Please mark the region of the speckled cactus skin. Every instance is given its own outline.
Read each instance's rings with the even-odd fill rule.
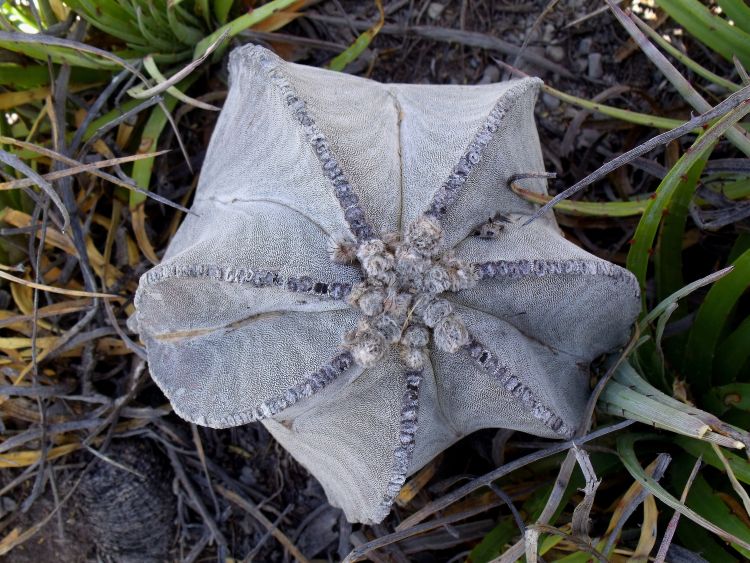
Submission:
[[[549,438],[567,438],[577,429],[589,394],[588,369],[593,358],[624,343],[641,304],[634,276],[566,241],[551,215],[521,226],[535,208],[507,188],[510,177],[544,170],[532,112],[541,81],[531,78],[481,86],[392,85],[288,63],[261,47],[245,46],[231,53],[231,88],[209,147],[192,210],[172,240],[162,263],[141,278],[133,322],[147,348],[152,376],[183,419],[219,429],[259,420],[322,483],[332,504],[342,507],[350,521],[377,523],[386,516],[405,479],[462,436],[486,427],[510,428]],[[544,179],[521,179],[524,188],[545,193]]]

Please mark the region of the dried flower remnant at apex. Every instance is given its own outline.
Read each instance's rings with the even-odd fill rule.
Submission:
[[[439,247],[443,240],[442,228],[436,219],[425,214],[406,227],[403,241],[396,232],[384,237],[390,244],[378,239],[372,239],[359,245],[356,255],[365,274],[365,279],[354,287],[348,298],[349,303],[360,310],[363,316],[356,329],[345,335],[344,347],[351,351],[355,361],[363,367],[372,367],[386,355],[389,346],[395,346],[408,370],[419,370],[423,367],[430,335],[438,348],[450,353],[455,353],[470,341],[468,332],[461,318],[453,312],[449,302],[437,298],[440,293],[472,288],[479,279],[478,271],[472,264],[453,257],[450,251],[441,255]]]
[[[193,206],[169,246],[162,265],[143,275],[135,298],[136,314],[132,320],[147,348],[152,376],[180,416],[198,424],[221,428],[259,421],[321,482],[331,503],[342,508],[350,521],[379,522],[387,515],[405,479],[458,439],[480,428],[506,427],[549,438],[569,438],[578,426],[589,392],[586,366],[597,356],[623,343],[641,305],[636,281],[626,270],[592,256],[564,239],[550,216],[520,227],[536,208],[506,188],[509,179],[524,174],[529,188],[545,194],[544,175],[527,173],[544,168],[532,113],[540,81],[525,79],[484,86],[387,85],[356,77],[287,63],[263,48],[250,46],[237,49],[230,58],[231,89],[211,141]]]

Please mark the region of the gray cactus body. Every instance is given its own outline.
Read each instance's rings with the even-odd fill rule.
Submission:
[[[587,367],[593,358],[623,343],[640,306],[638,283],[627,271],[593,256],[565,240],[551,215],[521,227],[534,208],[507,188],[509,177],[544,170],[532,112],[540,80],[524,79],[483,86],[435,86],[389,85],[285,62],[263,48],[246,45],[230,56],[231,88],[208,151],[191,216],[187,217],[172,241],[162,264],[141,278],[133,321],[147,347],[152,375],[181,417],[201,425],[224,428],[259,420],[322,483],[332,504],[342,507],[351,521],[378,522],[386,516],[406,477],[461,437],[480,428],[504,427],[552,438],[568,438],[578,427],[589,392]],[[525,178],[524,188],[545,193],[543,178]],[[489,234],[487,223],[500,215],[503,223]]]

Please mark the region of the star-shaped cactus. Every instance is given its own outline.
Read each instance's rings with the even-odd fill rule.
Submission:
[[[259,421],[322,483],[332,503],[343,508],[350,521],[379,522],[386,516],[406,477],[458,439],[480,428],[504,427],[552,438],[569,438],[579,424],[588,394],[588,366],[593,358],[623,343],[640,306],[638,284],[626,270],[597,258],[565,240],[551,216],[522,227],[535,208],[508,189],[509,180],[528,172],[524,187],[544,193],[543,164],[532,111],[540,81],[531,78],[484,86],[385,85],[364,79],[287,63],[263,48],[248,45],[231,54],[231,89],[208,151],[192,210],[172,241],[162,264],[144,275],[137,294],[134,324],[146,345],[153,376],[180,416],[198,424],[221,428]]]

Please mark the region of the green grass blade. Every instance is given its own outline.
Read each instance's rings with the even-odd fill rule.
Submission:
[[[733,268],[728,267],[697,280],[681,288],[663,300],[646,315],[642,319],[639,324],[639,328],[641,332],[645,332],[649,324],[665,313],[670,306],[699,288],[714,282],[731,272]]]
[[[141,139],[139,145],[139,153],[155,152],[156,147],[160,136],[168,122],[167,116],[160,107],[154,107],[147,121],[141,134]],[[149,190],[151,176],[153,169],[155,158],[149,158],[136,161],[133,165],[131,177],[135,181],[136,185],[145,190]],[[130,192],[129,201],[130,207],[133,208],[142,203],[148,198],[145,195],[137,192]],[[177,103],[177,99],[170,96],[163,102],[171,113]]]
[[[203,32],[197,28],[182,22],[180,16],[181,10],[176,6],[167,9],[167,15],[168,21],[172,32],[180,43],[191,47],[198,43],[203,38]]]
[[[720,522],[722,527],[737,538],[743,540],[742,544],[735,542],[730,542],[732,547],[745,557],[750,557],[750,551],[746,544],[750,537],[750,529],[735,514],[703,476],[699,474],[694,481],[685,503],[697,513],[703,515],[708,520],[715,522]]]
[[[103,69],[112,70],[118,68],[117,64],[102,58],[61,46],[36,44],[36,43],[18,41],[14,34],[0,32],[0,47],[15,52],[19,53],[40,61],[46,61],[48,57],[54,64],[62,64],[66,63],[73,67],[79,67],[93,69]]]
[[[645,54],[683,98],[688,103],[698,112],[703,113],[709,112],[713,108],[690,83],[655,46],[651,43],[634,22],[638,18],[633,13],[629,17],[615,4],[614,0],[606,0],[611,10],[617,19],[636,42],[641,50]],[[738,127],[732,127],[726,131],[725,136],[740,150],[750,157],[750,138],[745,131]]]
[[[689,173],[695,165],[699,168],[692,177],[698,178],[708,155],[712,150],[717,140],[728,129],[750,112],[750,104],[744,103],[726,114],[705,131],[670,170],[656,190],[656,197],[651,200],[638,225],[627,260],[627,266],[637,277],[642,288],[644,287],[649,259],[653,251],[653,243],[663,215],[676,191],[682,189],[694,191],[695,185],[690,183]]]
[[[740,86],[714,73],[704,67],[676,48],[656,31],[639,19],[634,20],[639,28],[664,50],[685,66],[700,76],[732,92],[739,90]]]
[[[733,55],[737,56],[746,68],[750,65],[750,35],[731,25],[724,19],[714,14],[698,0],[657,0],[657,4],[677,22],[703,43],[731,62]]]
[[[598,103],[571,95],[546,85],[542,89],[547,93],[555,97],[564,102],[592,111],[627,122],[659,129],[671,130],[683,125],[683,121],[651,115],[613,107]]]
[[[750,383],[734,383],[712,388],[710,392],[712,400],[723,409],[733,408],[745,411],[750,411]]]
[[[695,487],[702,478],[699,476],[694,483],[687,500],[698,500],[689,507],[681,503],[662,486],[645,472],[638,461],[634,448],[635,443],[644,437],[630,433],[619,435],[617,442],[617,450],[624,465],[633,478],[640,482],[643,487],[661,501],[691,520],[737,547],[741,548],[750,556],[750,530],[736,518],[732,519],[726,518],[722,511],[714,510],[714,505],[709,505],[709,510],[705,510],[708,502],[716,498],[711,490],[706,491],[704,487]],[[715,524],[716,520],[720,521],[725,528]],[[722,503],[724,510],[728,512],[727,506]],[[741,526],[735,525],[738,520]]]
[[[233,4],[233,0],[214,0],[214,14],[219,24],[222,25],[226,24],[228,19],[229,13]]]
[[[682,272],[682,248],[684,232],[689,212],[689,205],[693,198],[697,183],[707,162],[707,155],[698,160],[696,164],[691,167],[687,174],[687,178],[682,181],[671,198],[666,204],[662,213],[663,217],[654,258],[654,264],[657,300],[661,301],[680,289],[684,284]]]
[[[219,111],[220,108],[200,101],[187,96],[174,86],[167,87],[165,91],[184,103],[209,111]],[[157,83],[157,85],[165,85],[173,81],[162,75],[155,63],[152,57],[148,56],[144,59],[144,67],[146,70]],[[135,96],[142,98],[145,96]],[[200,62],[200,58],[199,60],[195,62]]]
[[[157,147],[158,140],[168,121],[167,116],[160,107],[154,107],[142,131],[138,152],[140,153],[157,152],[151,148]],[[131,177],[140,188],[148,191],[155,158],[149,158],[136,161],[133,166]],[[146,201],[146,196],[137,192],[130,192],[129,205],[133,208]],[[183,92],[193,83],[197,76],[192,74],[176,87]],[[178,100],[174,97],[168,96],[163,103],[170,112],[175,108]],[[131,100],[137,102],[140,100]]]
[[[715,452],[711,444],[698,440],[683,436],[676,436],[671,440],[696,458],[702,456],[704,462],[724,472],[725,470],[724,465]],[[722,451],[723,455],[728,461],[731,468],[738,480],[750,485],[750,465],[746,457],[727,451]]]
[[[721,191],[727,198],[734,200],[750,197],[750,179],[746,179],[742,180],[738,180],[734,182],[727,183],[722,186]]]
[[[330,70],[341,71],[348,65],[359,57],[369,45],[375,36],[378,34],[384,23],[384,12],[381,0],[375,0],[379,13],[379,20],[369,29],[360,34],[352,44],[345,50],[330,61],[327,66]]]
[[[645,285],[648,263],[651,256],[655,251],[653,244],[658,230],[664,217],[664,212],[670,205],[672,199],[678,192],[687,192],[680,195],[681,200],[692,198],[696,185],[696,181],[700,176],[709,154],[713,149],[715,141],[703,145],[702,149],[697,149],[697,143],[703,139],[699,138],[693,146],[696,150],[685,153],[660,183],[655,193],[655,198],[650,201],[639,222],[632,240],[626,263],[628,268],[636,275],[643,289]]]
[[[17,91],[49,85],[49,68],[45,65],[29,65],[23,66],[14,64],[0,63],[0,85],[10,86],[13,91]],[[76,84],[83,84],[104,83],[108,81],[111,76],[110,72],[78,67],[71,70],[71,83]]]
[[[145,41],[139,31],[134,19],[123,7],[127,3],[120,3],[109,0],[98,0],[94,2],[87,0],[71,0],[67,2],[74,11],[83,17],[93,26],[130,44],[145,45]]]
[[[641,215],[646,208],[648,203],[647,199],[632,201],[593,202],[576,200],[563,200],[555,206],[555,212],[578,216],[605,217],[627,217]],[[515,183],[511,183],[511,190],[527,201],[542,205],[552,200],[550,196],[521,188]]]
[[[471,563],[488,563],[499,557],[503,550],[505,545],[509,544],[513,538],[519,534],[517,526],[511,517],[506,517],[494,528],[472,549],[466,560]]]
[[[168,52],[166,53],[174,52],[177,46],[175,41],[171,41],[158,35],[156,31],[150,29],[145,15],[143,10],[139,6],[136,11],[137,17],[137,22],[142,35],[147,41],[152,50],[157,51]]]
[[[194,58],[198,58],[203,55],[209,46],[224,33],[228,31],[229,37],[233,37],[239,33],[265,20],[275,13],[288,7],[299,0],[271,0],[273,1],[256,8],[251,12],[243,15],[224,25],[202,40],[196,45],[194,53]]]
[[[737,379],[746,363],[750,357],[750,316],[747,316],[735,330],[724,339],[717,349],[715,361],[715,369],[717,373],[722,373],[724,378],[729,381],[733,381]],[[750,401],[747,406],[750,407]]]
[[[679,544],[695,553],[700,555],[702,561],[728,563],[739,563],[739,559],[731,556],[730,552],[724,548],[724,542],[719,543],[714,536],[708,533],[700,526],[688,520],[681,519],[677,528],[676,536],[679,540]],[[675,487],[679,487],[679,483],[675,483]],[[675,563],[679,563],[675,559],[671,559]]]
[[[750,278],[750,249],[733,262],[734,270],[715,284],[708,293],[697,313],[695,320],[688,337],[682,368],[696,392],[702,393],[708,391],[713,382],[717,384],[731,383],[730,374],[713,369],[718,344],[729,320],[730,315],[740,297],[746,292]]]
[[[750,33],[750,7],[742,0],[718,0],[719,5],[728,18],[734,21],[735,25],[747,33]]]
[[[202,17],[206,25],[206,26],[210,27],[212,23],[211,20],[211,15],[210,4],[209,0],[196,0],[195,6],[195,10],[198,15]],[[175,6],[176,4],[179,2],[175,2]]]

